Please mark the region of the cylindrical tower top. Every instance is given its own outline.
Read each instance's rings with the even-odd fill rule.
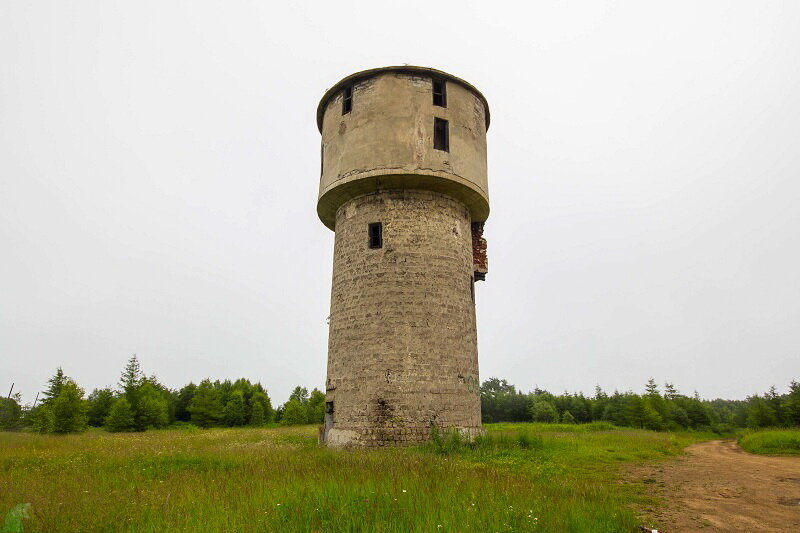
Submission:
[[[486,147],[486,132],[490,122],[488,105],[484,96],[468,82],[439,70],[412,66],[393,66],[362,71],[344,78],[324,94],[317,109],[317,123],[322,135],[322,165],[317,209],[320,220],[334,230],[336,210],[345,202],[361,195],[392,189],[423,189],[445,194],[465,203],[474,222],[485,221],[489,213]]]

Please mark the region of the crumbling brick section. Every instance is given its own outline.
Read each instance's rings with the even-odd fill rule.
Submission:
[[[487,241],[483,238],[484,222],[472,222],[471,226],[474,279],[477,281],[485,280],[486,274],[488,272]]]

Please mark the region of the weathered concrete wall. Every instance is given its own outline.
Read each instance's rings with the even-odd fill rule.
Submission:
[[[488,110],[481,94],[445,72],[437,74],[446,81],[447,107],[434,106],[432,99],[432,79],[426,68],[419,72],[388,69],[353,82],[352,112],[342,115],[343,89],[335,90],[321,102],[322,168],[317,210],[322,221],[333,229],[336,210],[347,200],[375,191],[405,188],[430,190],[446,194],[463,202],[469,208],[473,221],[485,221],[489,214],[487,168],[486,135]],[[433,149],[434,116],[449,121],[450,152]]]
[[[431,426],[457,428],[472,436],[481,431],[475,308],[471,288],[473,269],[471,218],[466,205],[443,194],[422,190],[392,190],[354,198],[337,210],[329,341],[327,401],[333,402],[333,425],[326,435],[330,445],[378,446],[413,443],[429,438]],[[377,222],[383,224],[383,248],[369,249],[368,224]]]

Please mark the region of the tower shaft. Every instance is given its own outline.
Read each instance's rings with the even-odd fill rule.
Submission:
[[[467,208],[460,202],[442,194],[421,190],[392,190],[363,196],[346,202],[337,212],[330,322],[327,391],[327,402],[332,402],[334,422],[325,439],[331,444],[374,446],[411,443],[429,438],[431,427],[456,428],[473,435],[480,431],[480,406],[473,283],[471,220]],[[383,247],[367,249],[368,225],[381,222]]]

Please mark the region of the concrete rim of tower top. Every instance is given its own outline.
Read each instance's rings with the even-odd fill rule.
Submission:
[[[326,91],[319,102],[317,109],[317,122],[318,128],[321,134],[322,129],[324,114],[328,101],[332,98],[345,86],[360,80],[371,77],[377,74],[385,72],[402,72],[416,74],[422,74],[428,76],[447,79],[463,86],[474,93],[483,103],[485,111],[485,120],[487,132],[490,124],[490,114],[488,102],[484,96],[478,89],[468,82],[458,77],[443,71],[428,67],[415,66],[411,65],[403,65],[401,66],[390,66],[374,68],[361,71],[349,75],[342,79]]]

